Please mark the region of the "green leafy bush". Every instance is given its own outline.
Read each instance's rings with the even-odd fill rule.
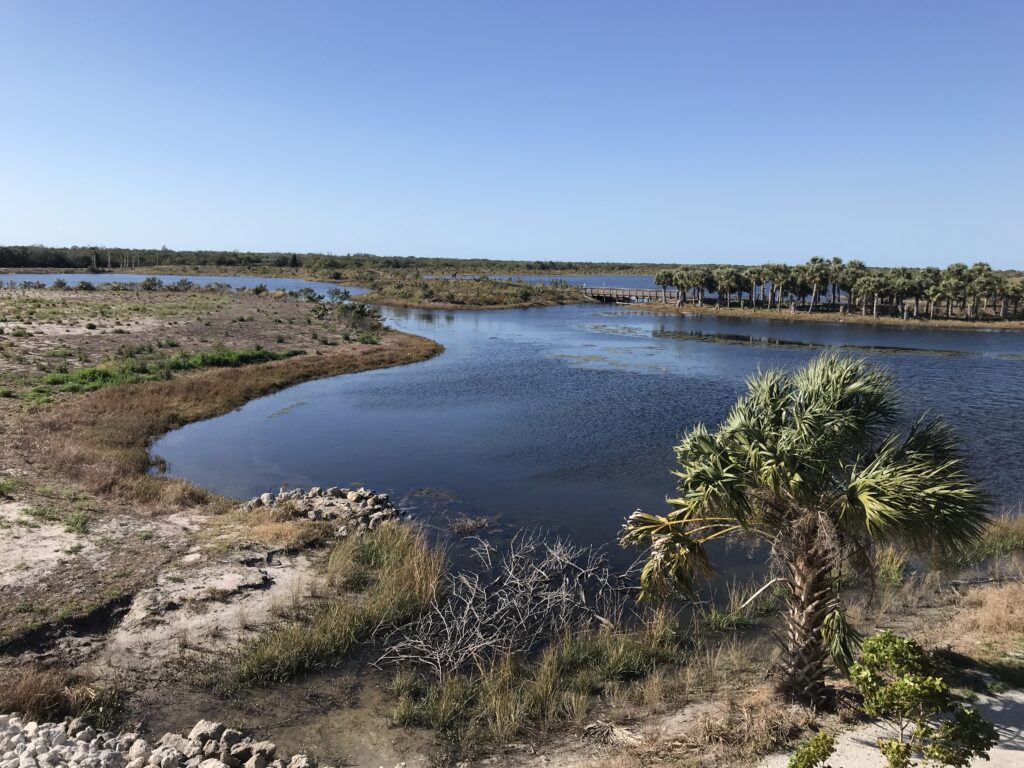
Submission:
[[[877,743],[890,768],[909,768],[920,765],[966,768],[976,756],[988,760],[988,752],[999,740],[994,726],[956,696],[942,678],[936,675],[932,660],[915,641],[885,631],[864,640],[859,659],[850,667],[849,676],[862,695],[864,713],[880,720],[894,732],[892,737],[878,739]],[[789,762],[789,768],[828,768],[826,762],[834,752],[834,738],[820,733],[800,747]]]

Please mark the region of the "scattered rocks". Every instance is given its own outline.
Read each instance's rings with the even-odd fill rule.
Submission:
[[[262,507],[286,509],[296,518],[306,518],[316,521],[337,521],[341,523],[336,534],[341,537],[375,528],[383,522],[404,516],[404,512],[392,504],[387,494],[379,494],[362,487],[355,489],[332,487],[326,489],[316,486],[306,491],[299,489],[281,489],[277,494],[265,493],[246,502],[245,507],[250,510]]]
[[[134,732],[98,733],[79,718],[58,723],[40,723],[24,720],[16,714],[0,715],[0,768],[52,768],[68,765],[84,768],[318,768],[316,760],[304,754],[274,759],[277,749],[273,742],[257,741],[220,723],[200,719],[187,736],[167,732],[154,746]]]

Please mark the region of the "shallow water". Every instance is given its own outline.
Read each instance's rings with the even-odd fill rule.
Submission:
[[[198,286],[218,284],[226,284],[233,288],[252,288],[261,284],[272,290],[298,291],[308,287],[320,294],[324,294],[333,284],[293,278],[278,278],[255,276],[181,275],[155,275],[135,273],[77,273],[0,273],[0,283],[4,286],[29,282],[39,282],[51,287],[56,280],[61,279],[71,286],[83,281],[99,285],[114,283],[137,283],[153,276],[168,284],[185,278]],[[365,288],[346,287],[352,296],[368,292]]]
[[[463,513],[498,516],[508,528],[539,524],[594,544],[612,542],[625,515],[638,507],[661,511],[672,489],[672,445],[698,420],[713,424],[723,417],[749,375],[761,367],[798,365],[823,349],[837,347],[862,354],[893,371],[911,415],[927,410],[950,418],[960,429],[971,464],[999,504],[1017,503],[1024,488],[1024,457],[1019,450],[1024,408],[1024,334],[701,316],[654,315],[622,308],[573,305],[538,309],[473,312],[391,309],[384,311],[391,325],[442,342],[446,353],[424,363],[306,383],[253,402],[233,413],[172,432],[155,444],[152,451],[169,462],[169,472],[230,495],[244,498],[277,486],[359,485],[385,490],[432,517]]]

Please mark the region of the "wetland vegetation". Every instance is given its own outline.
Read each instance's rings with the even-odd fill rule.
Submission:
[[[386,523],[369,532],[338,538],[333,524],[266,508],[246,508],[182,478],[165,477],[149,445],[167,430],[229,411],[261,396],[302,381],[424,360],[441,350],[437,343],[386,328],[381,313],[341,292],[207,289],[165,280],[95,289],[31,286],[0,290],[4,475],[0,483],[5,556],[18,564],[4,574],[0,707],[50,717],[80,713],[103,725],[145,713],[158,728],[179,729],[203,715],[234,715],[295,750],[303,744],[272,722],[276,706],[295,706],[314,721],[348,710],[318,702],[342,680],[361,697],[379,691],[369,732],[376,756],[401,737],[441,764],[497,754],[510,765],[529,764],[517,742],[541,743],[556,762],[574,753],[579,735],[593,745],[594,764],[647,765],[653,762],[740,764],[797,743],[818,728],[843,729],[857,719],[858,689],[843,677],[843,666],[859,659],[855,641],[844,646],[837,666],[815,651],[813,709],[790,702],[792,655],[769,635],[794,623],[793,586],[761,575],[701,586],[685,579],[687,558],[703,559],[692,529],[696,497],[721,510],[724,502],[694,479],[714,474],[683,462],[677,508],[662,519],[669,535],[627,536],[663,547],[653,561],[668,567],[669,582],[694,589],[638,604],[633,586],[651,587],[656,568],[639,580],[611,551],[542,531],[518,538],[493,517],[463,513],[449,528],[442,519]],[[1019,515],[968,528],[946,552],[931,548],[938,524],[910,525],[915,480],[933,476],[956,498],[970,500],[949,442],[930,426],[905,439],[873,446],[896,462],[854,464],[857,483],[877,480],[865,518],[902,526],[918,549],[895,546],[889,529],[875,550],[843,527],[828,528],[837,543],[816,573],[842,585],[843,621],[848,641],[890,625],[932,650],[950,644],[956,654],[933,652],[956,696],[1020,684],[1019,554],[1024,547]],[[828,424],[800,419],[804,462],[831,462],[812,436],[849,446],[834,409],[807,407]],[[824,380],[849,383],[889,419],[884,383],[859,362]],[[791,478],[810,484],[809,466],[787,466],[789,480],[767,484],[803,509],[823,509],[824,485],[797,492]],[[771,499],[766,485],[739,481],[720,492],[754,506]],[[322,760],[361,759],[341,735],[318,746]],[[476,301],[499,280],[457,281]],[[837,711],[829,714],[818,692],[823,680],[836,691]],[[897,486],[904,495],[884,503],[878,489]],[[714,466],[736,461],[724,442]],[[958,586],[967,579],[995,579],[995,585]],[[832,647],[822,629],[811,629],[813,640]],[[838,592],[813,608],[836,608]],[[784,378],[766,388],[788,391]],[[259,700],[263,710],[237,708]]]

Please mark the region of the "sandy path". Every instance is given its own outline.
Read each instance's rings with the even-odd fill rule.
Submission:
[[[992,768],[1021,768],[1024,764],[1024,690],[1013,690],[995,697],[981,697],[975,704],[986,718],[995,724],[999,732],[1000,742],[991,752],[989,762],[978,758],[971,765]],[[890,733],[879,726],[873,725],[859,728],[841,735],[837,740],[837,751],[829,761],[832,768],[885,768],[885,762],[875,744],[876,738]],[[789,755],[772,755],[761,762],[758,768],[785,768]]]

